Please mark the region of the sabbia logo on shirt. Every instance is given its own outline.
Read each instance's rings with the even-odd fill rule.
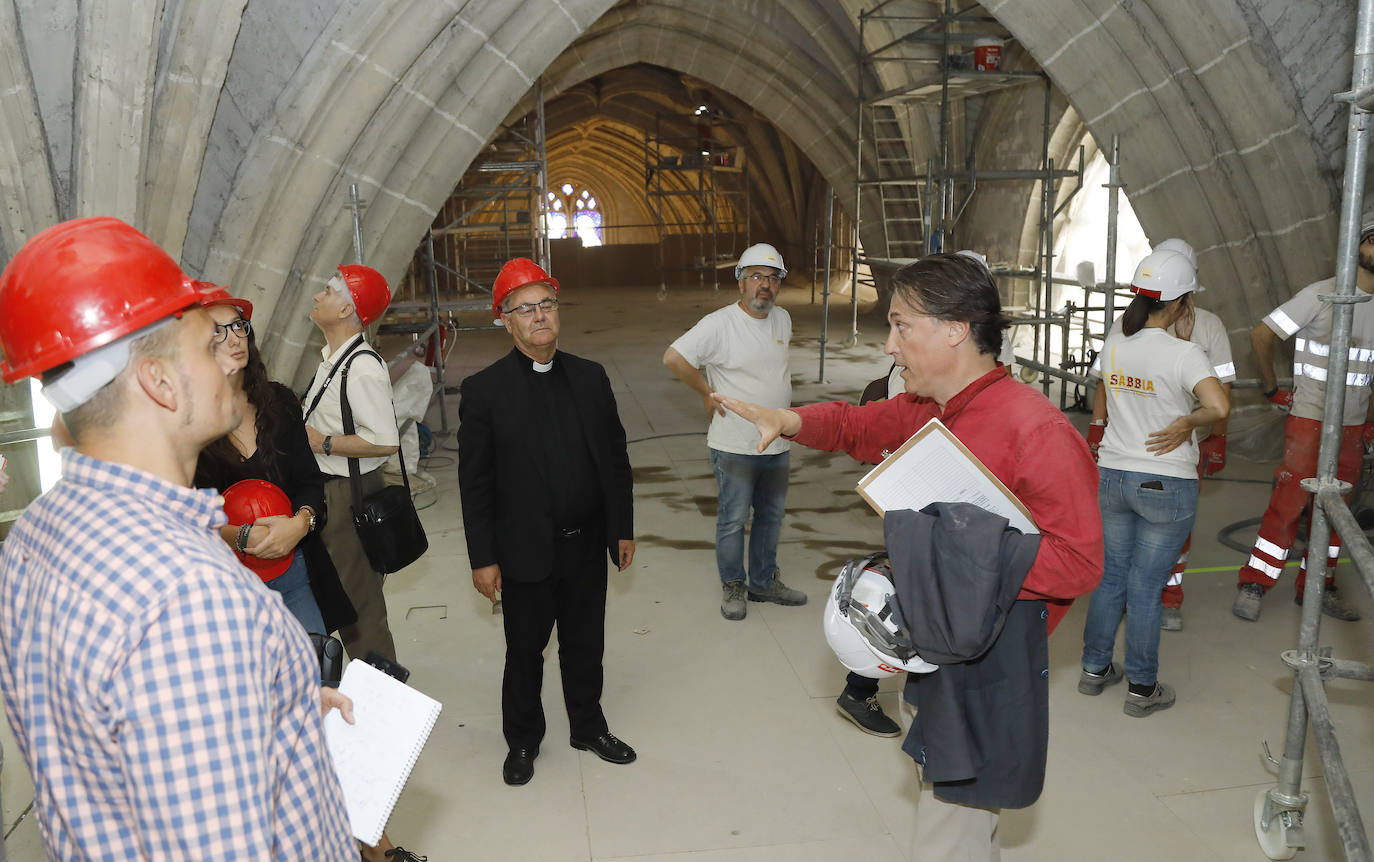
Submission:
[[[1155,393],[1155,387],[1153,381],[1148,378],[1140,378],[1113,372],[1109,378],[1108,385],[1113,387],[1129,389],[1142,394]]]
[[[1156,391],[1153,379],[1133,376],[1127,374],[1119,368],[1113,367],[1107,378],[1107,385],[1119,390],[1123,389],[1140,395],[1153,395]]]

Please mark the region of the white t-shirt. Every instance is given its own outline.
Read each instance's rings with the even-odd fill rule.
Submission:
[[[1099,466],[1113,469],[1192,479],[1197,478],[1198,452],[1194,433],[1186,442],[1165,455],[1156,456],[1146,450],[1146,437],[1192,411],[1194,401],[1193,388],[1204,379],[1216,374],[1205,353],[1198,345],[1180,340],[1161,329],[1148,327],[1128,337],[1118,332],[1108,336],[1100,358],[1110,419],[1099,452]]]
[[[1223,323],[1216,314],[1201,308],[1195,308],[1195,324],[1189,341],[1202,347],[1220,383],[1234,382],[1236,378],[1235,367],[1229,337]],[[1122,336],[1121,318],[1119,316],[1110,327],[1109,336]],[[1090,374],[1095,377],[1101,377],[1101,354],[1094,359]],[[1176,327],[1172,326],[1164,331],[1176,337]]]
[[[1333,278],[1308,286],[1262,319],[1282,340],[1294,336],[1294,399],[1291,416],[1321,421],[1323,415],[1332,319],[1331,304],[1319,300],[1319,294],[1335,294],[1336,286]],[[1363,424],[1369,403],[1371,378],[1374,374],[1374,303],[1366,302],[1355,305],[1347,367],[1343,426]]]
[[[388,368],[374,356],[361,356],[354,361],[351,353],[348,369],[348,397],[355,427],[355,433],[371,444],[381,446],[397,446],[399,439],[392,401],[392,393]],[[339,392],[343,377],[341,369],[329,382],[329,386],[305,423],[327,436],[345,436]],[[309,406],[340,356],[355,341],[350,339],[336,351],[331,352],[327,343],[321,348],[322,362],[305,397],[305,406]],[[326,476],[349,476],[348,460],[345,456],[316,453],[317,465]],[[365,474],[385,464],[389,456],[358,458],[360,473]],[[365,341],[355,352],[372,349]]]
[[[784,309],[775,305],[765,319],[752,318],[736,302],[707,315],[671,345],[688,363],[702,371],[713,390],[729,397],[772,408],[791,407],[791,387],[788,363],[788,351],[792,329],[790,314]],[[789,442],[779,438],[762,453],[756,450],[761,439],[753,424],[728,411],[725,416],[714,414],[708,430],[707,441],[710,448],[735,454],[777,454],[790,450]]]

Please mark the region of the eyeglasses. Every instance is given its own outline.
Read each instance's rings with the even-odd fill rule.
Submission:
[[[765,283],[776,286],[779,285],[782,279],[778,274],[751,273],[747,276],[747,280],[751,285],[758,286]]]
[[[557,310],[559,304],[558,299],[550,297],[535,303],[524,303],[504,311],[505,314],[518,314],[523,317],[528,317],[534,314],[536,308],[547,313]]]
[[[228,324],[216,324],[212,341],[215,345],[226,342],[230,329],[238,338],[247,338],[253,330],[250,321],[242,319],[238,319]]]

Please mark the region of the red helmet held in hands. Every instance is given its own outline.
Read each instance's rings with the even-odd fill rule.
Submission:
[[[141,232],[116,218],[100,217],[66,221],[34,235],[13,257],[0,275],[0,350],[5,354],[0,373],[6,383],[37,376],[198,303],[201,293],[173,259]]]
[[[291,501],[284,491],[270,482],[259,479],[244,479],[229,486],[223,493],[225,511],[231,524],[250,524],[261,518],[279,515],[289,516],[293,514]],[[277,559],[267,559],[236,552],[241,562],[265,582],[273,580],[283,574],[291,565],[292,553]]]
[[[341,265],[337,268],[347,284],[355,311],[364,327],[380,318],[391,301],[392,296],[391,291],[384,277],[374,269],[360,264]]]
[[[508,262],[503,266],[494,283],[492,291],[492,306],[493,314],[499,317],[502,303],[510,293],[529,284],[544,283],[552,287],[556,296],[559,290],[559,282],[548,274],[539,265],[526,258],[517,258]]]

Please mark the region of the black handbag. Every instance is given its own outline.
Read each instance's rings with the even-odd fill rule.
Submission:
[[[427,536],[413,503],[403,454],[398,451],[404,485],[388,486],[364,498],[361,491],[359,459],[348,458],[353,504],[353,523],[372,569],[382,575],[393,573],[412,563],[424,554],[428,547]],[[340,391],[340,402],[345,434],[353,435],[356,430],[346,391],[349,365],[359,356],[369,354],[386,366],[379,354],[368,349],[349,355],[343,364]]]

